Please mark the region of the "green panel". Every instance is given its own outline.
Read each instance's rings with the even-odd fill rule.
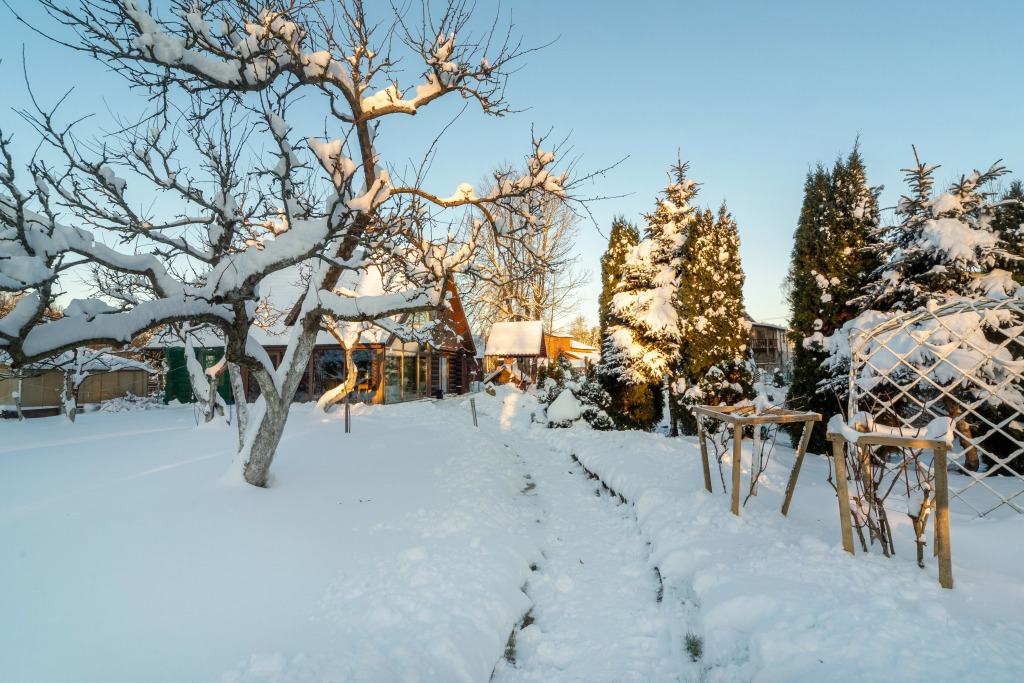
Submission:
[[[184,357],[184,348],[179,347],[165,349],[165,358],[168,368],[166,375],[164,396],[163,400],[165,404],[175,399],[182,403],[195,403],[196,399],[193,393]],[[223,348],[202,347],[194,350],[197,358],[205,370],[219,362],[223,354]],[[217,391],[226,403],[231,401],[229,373],[225,370],[222,374],[217,385]]]

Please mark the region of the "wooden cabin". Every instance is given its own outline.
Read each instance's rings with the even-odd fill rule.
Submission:
[[[545,334],[545,344],[547,356],[550,360],[557,359],[559,355],[563,355],[575,369],[585,372],[591,365],[600,361],[600,355],[595,348],[578,341],[567,335]]]
[[[484,381],[496,383],[506,383],[513,382],[522,388],[536,381],[537,372],[543,360],[548,358],[546,336],[541,321],[494,322],[487,337],[484,361]]]

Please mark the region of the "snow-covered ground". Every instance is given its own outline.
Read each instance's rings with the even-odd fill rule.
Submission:
[[[734,518],[714,465],[715,494],[705,493],[695,441],[652,434],[594,432],[585,427],[551,431],[529,422],[537,403],[520,393],[477,394],[480,429],[474,429],[466,398],[355,409],[352,434],[344,434],[342,418],[296,407],[275,461],[272,487],[258,490],[225,478],[236,434],[225,425],[196,426],[192,407],[81,416],[73,426],[56,417],[0,425],[0,681],[274,681],[761,680],[1022,680],[1024,674],[1024,518],[1008,515],[982,520],[955,512],[951,523],[955,589],[940,589],[934,559],[917,569],[908,521],[894,514],[898,557],[842,553],[836,504],[823,458],[807,456],[788,519],[778,512],[793,452],[778,445],[757,496]]]

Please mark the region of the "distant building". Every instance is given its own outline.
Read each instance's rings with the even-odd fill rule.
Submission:
[[[748,315],[748,321],[750,325],[750,346],[755,364],[762,373],[771,373],[777,370],[787,373],[792,371],[793,346],[788,336],[789,331],[786,327],[753,321]]]
[[[572,366],[584,371],[592,364],[599,362],[600,356],[598,350],[567,335],[552,334],[544,331],[542,321],[512,321],[494,323],[484,345],[477,343],[482,350],[484,365],[484,380],[493,383],[514,383],[521,387],[535,383],[539,367],[552,362],[560,355],[564,356]]]
[[[521,388],[534,382],[542,360],[548,358],[545,332],[541,321],[494,322],[487,337],[484,354],[484,381],[496,383],[514,383]]]

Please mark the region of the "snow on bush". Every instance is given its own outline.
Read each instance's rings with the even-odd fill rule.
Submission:
[[[100,402],[99,411],[113,413],[143,411],[157,409],[161,409],[165,407],[161,400],[156,397],[140,397],[129,393],[125,396],[107,400]]]
[[[586,375],[582,375],[561,353],[552,368],[541,368],[537,380],[539,388],[535,393],[537,400],[546,407],[546,419],[548,426],[560,428],[569,427],[581,418],[594,429],[604,430],[613,429],[613,423],[606,411],[611,401],[610,397],[597,380],[594,369]]]

